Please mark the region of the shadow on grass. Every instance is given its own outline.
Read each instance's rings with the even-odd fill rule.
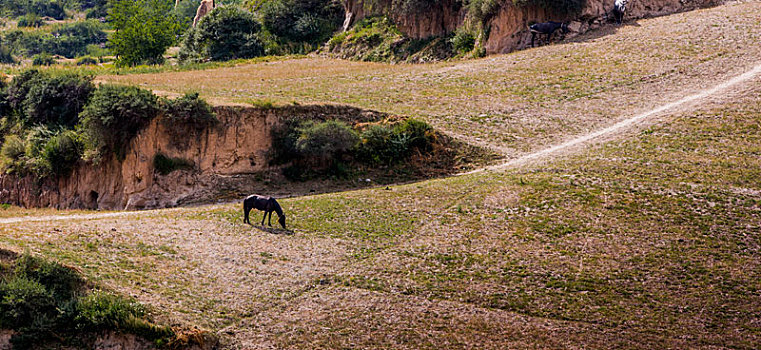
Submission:
[[[290,236],[295,234],[295,232],[291,230],[273,227],[266,226],[262,226],[254,224],[255,225],[251,225],[252,227],[261,231],[266,232],[272,234],[281,234]]]

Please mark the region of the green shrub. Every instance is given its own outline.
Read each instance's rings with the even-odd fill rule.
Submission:
[[[263,24],[267,31],[284,40],[294,42],[323,43],[339,28],[344,19],[344,9],[340,2],[335,0],[270,0],[263,3],[259,11]]]
[[[19,136],[15,135],[9,135],[5,137],[5,139],[1,149],[0,147],[0,154],[5,158],[11,160],[16,160],[22,157],[25,153],[25,143]]]
[[[153,158],[153,162],[154,170],[163,175],[167,175],[176,170],[191,169],[193,168],[194,164],[192,161],[186,159],[180,158],[171,158],[161,153],[157,153]]]
[[[408,144],[410,148],[416,148],[424,151],[428,150],[432,147],[434,140],[433,128],[425,122],[417,119],[406,119],[406,120],[398,124],[394,127],[394,133],[404,135],[409,138]]]
[[[203,129],[216,122],[217,120],[211,106],[204,100],[200,98],[198,93],[187,93],[183,96],[175,99],[167,99],[163,101],[164,117],[164,122],[169,126],[176,128],[184,128],[188,127],[196,129]]]
[[[473,51],[475,47],[475,36],[471,33],[467,31],[463,30],[458,30],[450,40],[453,47],[456,52],[463,53],[467,53]]]
[[[39,282],[24,276],[15,276],[6,280],[0,281],[0,328],[7,329],[13,329],[26,328],[32,326],[34,321],[39,318],[48,317],[56,311],[55,300],[45,287]]]
[[[33,125],[37,124],[63,126],[69,128],[77,124],[79,114],[83,109],[95,88],[90,77],[84,77],[70,73],[66,73],[58,75],[52,75],[44,73],[30,75],[31,79],[24,82],[26,93],[20,106],[23,117],[23,122],[27,125]]]
[[[427,123],[414,119],[408,119],[393,126],[385,125],[373,125],[366,129],[360,136],[361,141],[356,151],[357,158],[365,162],[374,163],[384,163],[389,164],[401,161],[409,157],[413,150],[418,149],[424,152],[430,150],[434,141],[433,129]]]
[[[83,148],[74,131],[65,131],[49,139],[44,148],[43,153],[43,157],[48,163],[53,174],[60,175],[67,175],[74,166],[81,156]]]
[[[222,61],[234,59],[258,57],[264,55],[263,45],[257,35],[261,27],[252,14],[234,6],[216,8],[202,18],[196,27],[187,32],[183,41],[179,57],[181,61],[194,61],[208,59],[215,61]]]
[[[320,158],[326,160],[332,160],[336,157],[346,153],[355,147],[359,140],[359,138],[356,133],[349,125],[344,122],[336,120],[330,120],[316,123],[311,121],[304,123],[298,130],[300,135],[295,144],[296,148],[302,156]]]
[[[111,25],[116,31],[110,36],[108,44],[110,49],[118,58],[117,65],[124,66],[133,66],[144,63],[153,64],[159,64],[164,62],[163,55],[168,47],[175,43],[177,35],[181,33],[182,27],[181,23],[176,19],[171,2],[163,0],[115,0],[110,3],[108,18]]]
[[[101,154],[114,153],[119,160],[124,158],[127,146],[134,136],[154,118],[156,117],[159,110],[158,99],[151,91],[129,86],[107,85],[102,85],[95,92],[81,114],[82,126],[86,139],[88,148],[96,150]]]
[[[84,56],[77,59],[76,64],[77,66],[88,65],[96,65],[98,64],[98,60],[92,57],[88,56]]]
[[[87,290],[84,279],[73,270],[56,263],[24,254],[15,261],[11,266],[0,268],[0,274],[3,278],[0,282],[0,329],[7,329],[15,331],[10,340],[14,349],[60,348],[90,348],[96,335],[103,332],[112,331],[137,335],[152,341],[157,345],[166,344],[176,337],[171,328],[155,325],[147,318],[145,307],[133,300],[99,290],[91,291]]]
[[[45,53],[39,53],[41,54],[37,54],[32,57],[32,65],[35,66],[48,66],[53,65],[57,62],[56,61],[52,55]]]
[[[28,254],[24,254],[16,260],[14,272],[16,276],[22,276],[38,282],[46,288],[56,300],[63,300],[73,298],[85,281],[73,270],[57,263],[32,256]]]
[[[42,156],[44,148],[50,138],[52,138],[57,133],[45,125],[37,125],[31,128],[30,128],[26,135],[25,144],[26,145],[25,154],[28,158],[37,158]]]

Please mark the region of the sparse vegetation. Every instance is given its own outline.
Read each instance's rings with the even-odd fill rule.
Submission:
[[[452,42],[447,38],[434,37],[425,39],[411,39],[403,35],[387,16],[366,18],[359,21],[347,32],[338,33],[328,41],[327,46],[331,55],[346,59],[377,62],[426,62],[442,60],[452,56]]]

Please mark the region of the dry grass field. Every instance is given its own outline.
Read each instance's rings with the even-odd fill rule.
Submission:
[[[227,347],[236,349],[315,348],[389,349],[632,348],[756,349],[761,342],[761,79],[757,77],[728,91],[675,109],[593,145],[522,166],[396,186],[286,199],[280,201],[288,215],[289,231],[244,225],[239,203],[132,213],[116,217],[85,217],[0,224],[0,247],[35,252],[81,269],[89,277],[152,306],[161,319],[176,325],[195,325],[220,335]],[[713,86],[761,63],[761,2],[742,2],[604,29],[573,42],[472,61],[412,66],[392,66],[312,58],[192,72],[101,77],[105,80],[133,83],[164,91],[195,89],[217,102],[342,103],[398,114],[421,116],[455,137],[491,147],[512,159]],[[7,208],[15,217],[26,210]],[[54,215],[47,209],[30,215]]]

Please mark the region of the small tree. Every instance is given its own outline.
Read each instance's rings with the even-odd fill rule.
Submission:
[[[237,7],[230,6],[226,7],[218,7],[202,18],[197,27],[188,31],[183,41],[180,59],[184,61],[191,59],[208,59],[219,61],[242,58],[251,58],[263,55],[264,51],[262,44],[257,35],[261,27],[252,14]]]
[[[116,64],[123,66],[133,66],[144,63],[155,64],[163,63],[163,55],[167,48],[173,44],[181,29],[181,24],[176,18],[172,8],[171,2],[164,0],[113,0],[109,12],[108,19],[115,31],[109,39],[108,45],[118,58]]]

